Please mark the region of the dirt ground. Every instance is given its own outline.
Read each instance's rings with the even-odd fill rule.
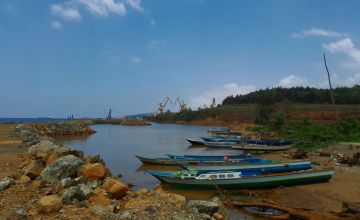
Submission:
[[[0,179],[13,173],[17,169],[19,162],[19,154],[23,153],[25,150],[20,147],[22,141],[12,136],[12,130],[14,125],[10,124],[1,124],[0,122]]]
[[[360,167],[357,166],[351,167],[345,164],[339,164],[337,163],[329,157],[323,157],[319,156],[312,152],[308,158],[313,162],[318,162],[323,166],[330,166],[335,167],[335,173],[329,182],[316,184],[302,185],[291,187],[287,187],[275,189],[270,193],[268,198],[281,204],[291,207],[298,207],[306,209],[310,209],[319,212],[341,212],[343,202],[360,202]],[[323,151],[330,152],[338,152],[350,157],[355,153],[360,152],[360,144],[340,144],[328,148]],[[284,153],[263,154],[262,158],[284,160],[286,156],[292,152],[286,152]]]

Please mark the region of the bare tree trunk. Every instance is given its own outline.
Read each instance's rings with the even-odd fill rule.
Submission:
[[[329,71],[327,65],[325,53],[324,54],[324,62],[328,77],[328,78],[330,89],[331,100],[333,105],[334,110],[336,119],[336,121],[338,120],[338,116],[335,104],[334,94],[331,82],[331,79]]]

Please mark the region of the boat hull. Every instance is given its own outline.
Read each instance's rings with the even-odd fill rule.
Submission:
[[[203,173],[217,171],[221,172],[222,171],[228,171],[237,172],[241,171],[246,172],[255,171],[255,172],[259,171],[272,173],[281,172],[286,172],[302,170],[307,170],[312,168],[311,162],[309,161],[294,161],[286,163],[282,162],[277,163],[259,164],[254,164],[232,165],[215,165],[211,166],[207,165],[190,165],[186,166],[186,169],[192,170],[196,170],[200,173]]]
[[[177,188],[192,189],[219,189],[217,188],[226,189],[241,189],[264,188],[271,188],[281,186],[288,186],[313,183],[322,182],[328,181],[334,173],[334,169],[324,169],[316,171],[314,170],[308,171],[302,171],[287,173],[274,174],[261,176],[249,177],[245,177],[236,179],[220,180],[204,180],[188,179],[172,178],[169,176],[162,176],[161,172],[153,171],[147,171],[156,178],[163,183],[168,184]]]
[[[200,137],[206,142],[231,142],[233,143],[242,142],[242,140],[238,138],[212,138]]]
[[[191,145],[200,146],[204,146],[205,144],[201,141],[194,140],[190,139],[186,139]]]
[[[238,143],[234,142],[204,142],[205,145],[209,148],[227,148],[231,149],[233,145],[235,145]]]
[[[205,160],[209,159],[218,160],[224,160],[224,158],[231,159],[240,159],[247,158],[247,157],[251,158],[253,156],[249,156],[245,154],[233,155],[184,155],[166,154],[171,158],[181,158],[196,159]]]
[[[227,163],[232,164],[238,164],[259,163],[271,163],[271,160],[266,160],[258,158],[244,158],[236,160],[226,160],[228,161],[222,160],[208,160],[188,159],[181,159],[161,158],[150,158],[138,156],[136,156],[141,162],[145,164],[162,165],[171,165],[175,166],[184,165],[193,165],[200,164],[215,165]]]
[[[249,145],[231,145],[232,149],[242,150],[249,151],[283,151],[288,150],[292,148],[292,145],[280,146],[267,146]]]
[[[281,141],[265,140],[246,140],[245,143],[250,144],[257,145],[274,146],[282,146],[291,145],[292,143],[292,141]]]

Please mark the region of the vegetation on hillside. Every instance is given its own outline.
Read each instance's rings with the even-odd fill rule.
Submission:
[[[282,140],[292,140],[295,144],[296,147],[301,148],[308,151],[325,147],[338,142],[360,142],[360,122],[357,118],[351,117],[343,118],[336,122],[323,124],[314,122],[307,118],[295,121],[290,121],[286,120],[286,116],[283,112],[275,110],[272,105],[262,105],[258,107],[255,118],[255,123],[258,125],[251,129],[260,136],[264,138],[272,137],[272,138],[276,137]]]
[[[309,103],[326,104],[331,103],[330,94],[329,89],[324,89],[309,87],[300,87],[286,88],[279,87],[275,88],[262,89],[244,95],[240,95],[230,96],[224,99],[222,104],[225,105],[248,104],[271,103],[285,102],[298,103]],[[350,88],[348,87],[339,87],[334,89],[334,97],[337,104],[360,104],[360,85],[356,85]]]

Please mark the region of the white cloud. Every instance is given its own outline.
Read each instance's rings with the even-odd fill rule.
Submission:
[[[356,48],[351,39],[349,38],[345,38],[343,39],[333,43],[328,44],[324,44],[323,47],[329,51],[331,53],[341,53],[345,54],[351,58],[351,60],[352,61],[343,63],[342,66],[349,69],[360,69],[360,49]]]
[[[292,37],[299,38],[304,38],[312,36],[329,37],[343,37],[349,35],[345,33],[342,33],[334,31],[327,30],[319,28],[312,28],[310,29],[301,31],[301,32],[294,33],[293,32]]]
[[[351,86],[349,87],[356,85],[360,85],[360,73],[357,73],[353,75],[348,77],[345,81],[344,84],[347,86]]]
[[[66,20],[79,21],[81,21],[81,17],[82,18],[78,10],[74,8],[68,6],[64,7],[62,5],[58,4],[54,4],[50,6],[51,13],[55,15],[57,15],[61,17]]]
[[[130,61],[135,64],[136,64],[141,62],[141,58],[140,58],[136,56],[135,56],[131,58]]]
[[[55,21],[51,23],[51,27],[55,29],[59,29],[57,30],[62,29],[63,26],[61,22],[57,21]]]
[[[143,9],[141,5],[141,0],[126,0],[127,3],[134,9],[141,12],[143,11]]]
[[[292,74],[284,78],[279,81],[278,86],[286,88],[296,87],[301,86],[305,87],[310,85],[307,79],[302,77],[298,76]]]
[[[203,107],[204,105],[208,106],[212,103],[212,99],[215,98],[216,102],[216,103],[220,103],[224,100],[223,99],[230,95],[245,94],[253,91],[257,88],[253,85],[239,86],[235,83],[230,83],[220,87],[215,87],[209,90],[203,91],[200,95],[196,96],[191,96],[189,97],[190,101],[190,107],[195,108],[199,107]]]
[[[91,13],[97,16],[103,17],[107,17],[110,13],[119,14],[117,15],[125,16],[127,12],[125,6],[122,2],[117,2],[114,0],[72,0],[74,1],[74,3],[85,6],[86,9]]]
[[[52,14],[57,15],[61,17],[66,20],[81,21],[82,17],[78,9],[83,8],[88,11],[92,14],[101,17],[107,17],[111,14],[117,14],[115,15],[126,16],[127,12],[126,8],[123,2],[121,2],[114,0],[69,0],[61,4],[54,4],[50,6],[50,10]]]
[[[150,25],[152,26],[156,26],[156,21],[153,19],[150,20]]]
[[[360,73],[356,73],[345,78],[341,78],[336,74],[331,74],[331,82],[333,87],[342,87],[346,86],[347,87],[351,87],[355,85],[360,85]],[[322,88],[329,88],[329,84],[327,76],[322,82],[318,83],[319,87]]]
[[[333,74],[330,74],[332,86],[333,87],[345,86],[344,83],[336,73],[331,73]],[[326,72],[324,72],[324,76],[323,81],[322,81],[318,83],[318,87],[323,88],[327,88],[329,87],[329,83],[328,78],[326,74]]]

